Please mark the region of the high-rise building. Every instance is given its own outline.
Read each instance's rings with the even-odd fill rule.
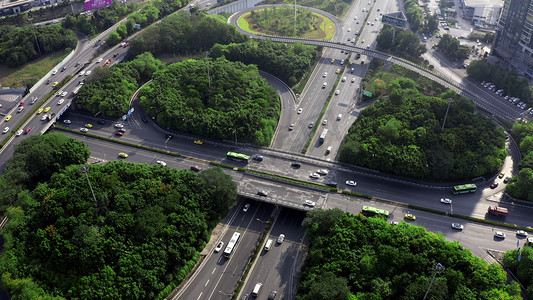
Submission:
[[[533,76],[533,0],[506,0],[504,4],[498,27],[499,27],[493,49],[493,54],[501,58],[512,66],[522,75]]]

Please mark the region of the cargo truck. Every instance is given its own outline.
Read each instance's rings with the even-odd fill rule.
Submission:
[[[504,217],[508,215],[508,209],[506,208],[501,207],[497,206],[489,206],[488,209],[487,213],[492,215]]]

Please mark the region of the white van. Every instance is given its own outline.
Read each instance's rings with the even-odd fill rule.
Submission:
[[[342,115],[342,114],[339,114],[337,117],[338,122],[340,119],[341,121]]]
[[[266,244],[264,248],[265,251],[269,251],[273,243],[273,240],[271,239],[269,239]]]
[[[261,286],[262,288],[262,283],[257,283],[254,288],[252,294],[253,296],[257,297],[259,292],[260,292]]]

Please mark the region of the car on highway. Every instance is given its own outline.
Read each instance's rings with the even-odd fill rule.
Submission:
[[[165,162],[161,160],[157,160],[156,163],[156,164],[164,166],[168,165],[165,163],[167,162]]]
[[[81,130],[79,131],[83,132],[87,132],[90,130],[84,127],[83,127],[79,129]]]
[[[345,75],[344,77],[342,77],[341,81],[344,82],[348,79],[347,78]]]
[[[46,107],[44,110],[44,112],[46,112],[50,111],[51,107]]]
[[[28,134],[31,130],[33,128],[30,127],[28,128],[23,132],[26,134]]]
[[[328,120],[327,122],[327,120],[323,120],[322,125],[327,125]]]
[[[71,124],[71,120],[67,119],[66,119],[62,122],[65,124]]]
[[[346,185],[351,186],[355,186],[357,185],[356,181],[349,180],[345,182]]]
[[[313,128],[314,126],[314,122],[311,122],[308,126],[309,128]]]
[[[126,153],[121,152],[120,154],[119,152],[119,156],[123,158],[127,158],[128,156],[128,154]]]
[[[53,83],[53,87],[57,87],[55,86],[59,85],[59,81],[58,83],[57,81]]]
[[[78,67],[81,63],[82,62],[77,62],[75,65],[75,67]]]
[[[526,231],[522,230],[518,230],[516,233],[517,236],[521,236],[526,237],[528,236],[528,233]]]
[[[284,234],[280,234],[277,240],[277,243],[281,244],[281,242],[282,244],[285,238],[285,235]]]
[[[506,184],[508,183],[511,178],[511,177],[508,176],[504,178],[503,182]]]
[[[327,77],[327,72],[324,72],[323,76],[324,78]]]
[[[3,131],[4,134],[8,132],[10,128],[9,127],[5,127]]]
[[[374,22],[373,23],[372,21],[371,26],[374,26]]]
[[[59,96],[64,97],[69,93],[65,91],[62,91],[59,95]]]
[[[25,105],[25,101],[21,101],[19,104],[19,108],[20,107]]]
[[[451,223],[451,228],[459,230],[463,230],[464,228],[464,226],[462,224],[458,223]]]
[[[118,123],[113,126],[116,128],[122,128],[125,126],[122,124]]]
[[[338,74],[340,73],[340,68],[336,69],[335,73]]]
[[[505,175],[505,171],[504,173],[503,171],[499,173],[498,178],[503,178]]]
[[[203,141],[201,140],[195,140],[194,143],[199,145],[203,144]]]
[[[344,65],[345,61],[343,58],[340,62],[341,65]]]
[[[23,112],[22,111],[24,108],[24,106],[20,106],[17,110],[17,113]]]
[[[59,99],[57,104],[60,105],[66,100],[62,98],[60,99]]]
[[[79,72],[79,76],[83,76],[85,73],[85,71],[83,70]]]
[[[263,190],[259,191],[257,193],[258,196],[264,196],[264,197],[268,196],[268,192]]]
[[[10,115],[8,115],[5,120],[6,122],[8,121],[13,117]]]
[[[294,128],[295,124],[291,124],[289,127],[289,131],[292,131]]]
[[[350,32],[351,30],[351,28],[348,28],[347,31]]]
[[[497,238],[505,239],[506,236],[505,233],[504,233],[500,231],[495,231],[494,233],[494,237]]]
[[[92,71],[91,70],[87,70],[89,71],[86,71],[85,76],[86,76],[90,75]]]
[[[355,79],[356,81],[355,77],[351,79],[351,83],[355,83]]]
[[[23,130],[21,129],[16,132],[16,136],[20,136],[23,132]]]
[[[297,111],[297,114],[301,114],[303,111],[302,107],[301,109],[300,107]]]
[[[327,86],[327,82],[324,82],[322,88],[326,88]]]
[[[416,220],[416,216],[410,213],[406,213],[404,216],[405,219],[412,220]]]
[[[340,90],[336,90],[335,93],[335,95],[339,95],[340,94]]]
[[[491,189],[496,189],[494,188],[498,187],[499,183],[497,182],[493,182],[495,183],[491,183],[490,186]]]
[[[335,58],[331,59],[331,63],[335,63],[335,59],[333,59]]]
[[[122,136],[125,134],[119,131],[118,131],[114,133],[116,136]]]
[[[310,178],[317,179],[321,178],[320,177],[320,175],[316,173],[311,173],[310,176]]]
[[[315,207],[316,206],[316,202],[309,200],[305,200],[304,205],[311,207]]]
[[[48,115],[46,114],[42,116],[41,119],[42,121],[46,121],[48,117]]]
[[[96,63],[99,63],[104,59],[100,57],[100,59],[99,57],[96,61]]]
[[[126,131],[126,129],[122,128],[121,128],[117,130],[118,132],[125,133]]]
[[[320,169],[315,173],[317,173],[321,175],[328,175],[329,171],[325,169]]]
[[[35,95],[33,98],[32,96],[32,99],[30,103],[31,104],[33,105],[38,99]]]
[[[291,165],[291,167],[296,168],[296,169],[301,167],[301,164],[297,162],[292,162]]]
[[[271,291],[271,292],[268,297],[267,300],[275,300],[277,293],[277,291]]]
[[[243,212],[247,212],[250,207],[250,204],[248,203],[246,203],[243,208]]]
[[[214,250],[215,254],[216,253],[220,252],[224,245],[224,241],[223,243],[222,241],[218,243]]]
[[[365,40],[363,38],[362,43],[365,43]]]
[[[442,198],[441,197],[440,202],[446,204],[451,204],[452,202],[452,200],[448,198]]]
[[[192,167],[191,165],[190,170],[197,172],[201,171],[201,167],[200,167],[196,165],[193,166]]]
[[[54,75],[58,73],[58,70],[56,69],[54,69],[51,74]]]
[[[265,158],[261,155],[254,155],[252,158],[253,160],[258,161],[263,161],[264,159]]]
[[[93,128],[93,125],[88,123],[88,124],[83,125],[87,128]]]

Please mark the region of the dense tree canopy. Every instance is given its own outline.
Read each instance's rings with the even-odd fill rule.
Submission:
[[[528,80],[518,77],[516,70],[509,71],[505,70],[497,64],[491,64],[484,60],[475,60],[470,63],[467,68],[468,76],[478,81],[482,81],[491,82],[496,85],[500,89],[504,89],[506,95],[521,98],[523,101],[531,104],[532,92]]]
[[[52,174],[63,169],[68,165],[85,163],[88,159],[90,155],[89,148],[82,142],[76,139],[70,138],[60,133],[52,133],[44,135],[33,135],[16,145],[14,153],[0,179],[0,207],[0,211],[4,210],[6,206],[12,205],[16,199],[18,193],[26,189],[33,189],[39,182],[43,182],[49,180]]]
[[[459,59],[463,60],[468,58],[471,49],[467,46],[461,45],[458,39],[448,34],[444,34],[440,40],[438,44],[438,49],[446,56],[451,59]]]
[[[303,45],[298,43],[290,44],[277,43],[267,40],[261,40],[259,41],[250,41],[246,43],[234,43],[227,45],[215,44],[211,50],[211,56],[215,58],[223,56],[227,59],[233,61],[240,61],[246,64],[256,64],[260,70],[267,72],[276,76],[291,86],[297,84],[301,79],[316,63],[320,55],[315,47]]]
[[[311,7],[319,9],[327,12],[332,14],[336,16],[340,16],[344,14],[347,9],[348,9],[350,4],[353,3],[353,0],[329,1],[331,0],[299,0],[297,4],[306,7]],[[290,0],[267,0],[262,3],[265,4],[278,4],[282,3],[290,5],[294,4],[294,1]]]
[[[273,136],[280,112],[280,106],[277,93],[263,78],[259,76],[257,68],[251,64],[247,66],[238,62],[231,62],[220,58],[215,60],[209,60],[209,67],[206,60],[190,60],[173,64],[158,72],[154,73],[154,80],[143,87],[139,93],[141,104],[148,114],[157,118],[158,123],[163,127],[169,127],[175,130],[192,133],[218,139],[232,140],[236,139],[240,142],[249,142],[261,145],[268,145]]]
[[[2,285],[18,299],[34,293],[47,299],[52,295],[72,299],[154,299],[167,286],[175,287],[183,278],[183,267],[192,262],[208,240],[212,225],[228,212],[228,207],[235,202],[237,185],[219,168],[210,169],[199,174],[186,170],[178,170],[165,167],[116,161],[101,165],[92,165],[83,171],[80,165],[72,165],[53,175],[48,183],[39,185],[31,194],[26,194],[19,200],[17,208],[7,211],[11,222],[3,229],[6,240],[5,251],[0,260],[0,270]]]
[[[413,32],[417,32],[423,24],[424,20],[424,18],[422,14],[422,10],[420,8],[417,1],[411,0],[403,0],[406,18],[408,19],[408,23],[410,28]]]
[[[443,264],[445,271],[436,276],[428,295],[428,299],[520,299],[520,286],[516,283],[506,286],[507,276],[499,264],[488,265],[480,258],[475,257],[456,242],[446,242],[442,235],[428,232],[422,227],[412,226],[404,222],[394,226],[379,218],[368,218],[330,210],[314,210],[308,213],[310,219],[304,222],[309,234],[310,250],[306,258],[298,291],[297,299],[313,300],[350,299],[422,299],[427,290],[434,272],[433,268],[436,263]]]
[[[131,97],[138,87],[151,79],[153,73],[165,67],[162,62],[154,58],[151,53],[145,53],[140,55],[132,61],[108,67],[104,67],[94,73],[89,81],[79,91],[75,101],[78,108],[95,114],[100,112],[103,115],[113,117],[119,117],[125,114],[129,108]]]
[[[468,179],[496,172],[502,164],[506,154],[504,146],[505,136],[502,129],[497,127],[491,120],[482,115],[475,113],[475,105],[470,99],[459,97],[450,104],[444,130],[441,130],[449,101],[440,98],[423,96],[417,89],[414,81],[405,78],[391,82],[389,86],[389,99],[383,99],[363,110],[350,129],[345,142],[340,151],[340,160],[392,174],[422,179],[449,180]],[[448,93],[444,98],[455,97]]]
[[[522,159],[519,164],[520,171],[518,175],[512,178],[506,188],[506,192],[513,197],[531,201],[533,201],[533,123],[514,122],[512,131],[512,135],[518,144]]]
[[[533,299],[533,245],[530,244],[526,246],[521,243],[522,249],[514,249],[505,253],[503,260],[505,266],[510,269],[513,274],[518,277],[523,286],[525,287],[527,296],[529,299]],[[518,253],[520,253],[520,260],[518,260]]]
[[[66,48],[75,48],[77,44],[77,38],[72,30],[64,29],[58,24],[54,25],[34,27],[35,26],[28,27],[0,26],[0,63],[10,67],[19,67],[30,61],[38,58],[42,55],[48,54]]]
[[[173,14],[164,19],[159,23],[146,29],[135,38],[131,40],[128,53],[128,57],[134,57],[140,54],[148,51],[157,56],[164,54],[170,54],[174,55],[178,54],[197,53],[208,50],[216,43],[223,44],[228,44],[234,42],[243,42],[247,40],[247,37],[237,32],[233,26],[227,24],[216,18],[201,13],[192,15],[182,12],[183,13]]]
[[[413,60],[418,60],[422,54],[426,52],[426,47],[420,43],[418,36],[411,31],[405,30],[396,31],[396,34],[394,40],[392,39],[393,35],[393,27],[389,26],[385,26],[380,32],[377,38],[376,38],[378,50],[385,51],[389,53],[403,57]]]

